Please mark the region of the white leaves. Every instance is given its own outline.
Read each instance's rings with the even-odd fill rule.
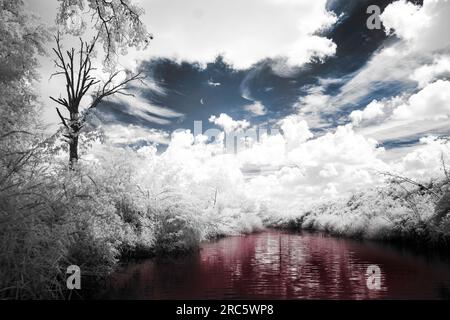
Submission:
[[[59,0],[60,4],[59,10],[57,18],[57,23],[62,26],[67,33],[78,36],[83,34],[88,25],[98,32],[99,41],[103,44],[105,69],[114,70],[117,56],[127,54],[127,49],[131,47],[142,49],[147,47],[152,36],[147,31],[145,26],[141,20],[141,18],[144,13],[143,9],[133,4],[128,0],[101,1],[91,0]],[[83,11],[86,6],[86,1],[89,9],[87,13]]]

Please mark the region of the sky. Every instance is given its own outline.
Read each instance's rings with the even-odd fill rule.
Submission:
[[[110,143],[120,146],[137,148],[156,145],[159,152],[179,157],[181,150],[188,148],[190,154],[182,153],[186,158],[201,159],[204,166],[218,153],[216,144],[231,141],[230,135],[237,135],[244,147],[230,153],[238,152],[223,168],[235,173],[236,165],[246,184],[246,189],[262,198],[273,197],[289,198],[300,193],[307,198],[319,193],[326,198],[376,184],[380,179],[377,171],[396,171],[415,177],[426,177],[439,173],[440,155],[445,147],[437,138],[450,133],[450,37],[450,0],[398,1],[332,0],[189,0],[149,0],[137,2],[146,10],[143,19],[155,39],[145,51],[131,51],[119,59],[121,68],[144,72],[147,78],[144,83],[137,83],[129,88],[135,97],[123,96],[113,97],[98,108],[90,121],[103,129]],[[61,92],[61,81],[48,79],[55,70],[50,57],[42,57],[40,90],[46,122],[50,131],[57,125],[58,119],[53,104],[47,97]],[[26,0],[28,7],[50,26],[54,24],[57,6],[56,0]],[[380,7],[381,29],[369,29],[367,8],[374,3]]]

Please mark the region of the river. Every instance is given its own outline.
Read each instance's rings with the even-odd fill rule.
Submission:
[[[203,244],[199,252],[178,257],[155,258],[123,265],[108,279],[105,292],[99,296],[104,299],[435,299],[450,298],[450,254],[444,255],[432,252],[418,253],[408,249],[395,247],[381,243],[338,238],[316,233],[298,233],[270,230],[248,235],[229,237]],[[368,288],[366,271],[369,265],[377,265],[380,269],[379,288]]]

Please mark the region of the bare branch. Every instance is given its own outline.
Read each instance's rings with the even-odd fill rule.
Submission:
[[[2,135],[1,137],[0,135],[0,140],[5,138],[11,135],[16,134],[20,134],[18,133],[23,134],[32,135],[32,133],[26,131],[20,130],[14,130],[16,131],[11,131],[7,133]]]
[[[62,115],[57,107],[56,108],[58,115],[62,121],[63,125],[67,128],[69,128],[66,122],[64,117]]]
[[[415,181],[406,177],[405,177],[395,174],[387,172],[378,172],[382,175],[384,175],[398,180],[402,182],[406,182],[410,184],[414,185],[420,188],[421,189],[426,190],[434,195],[435,197],[440,198],[440,196],[430,188],[427,187],[422,184]]]
[[[441,161],[443,169],[447,182],[447,183],[450,182],[450,175],[447,169],[447,167],[445,161],[444,155],[445,154],[441,153]]]
[[[88,109],[92,109],[96,107],[103,99],[109,96],[118,93],[124,94],[121,92],[128,83],[141,79],[145,79],[145,76],[142,76],[141,72],[128,78],[116,85],[111,88],[108,89],[108,87],[112,82],[112,81],[118,74],[118,72],[116,72],[107,80],[103,86],[103,87],[97,94],[97,95],[92,103],[89,107]]]

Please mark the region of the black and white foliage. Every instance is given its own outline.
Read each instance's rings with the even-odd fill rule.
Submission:
[[[77,265],[90,275],[101,276],[111,271],[122,258],[168,254],[197,250],[201,242],[228,235],[248,233],[268,227],[290,227],[319,230],[337,235],[448,246],[450,238],[449,194],[450,52],[449,31],[450,1],[440,0],[380,2],[382,30],[366,28],[368,1],[294,1],[288,0],[210,1],[52,0],[40,1],[0,0],[0,298],[66,298],[68,293],[62,281],[67,265]],[[152,37],[146,27],[155,31],[158,39],[149,44]]]

